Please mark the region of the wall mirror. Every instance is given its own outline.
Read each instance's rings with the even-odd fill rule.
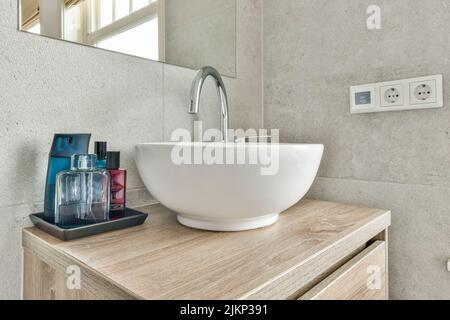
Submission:
[[[206,65],[213,65],[225,76],[236,77],[236,0],[73,0],[19,0],[19,30],[72,42],[181,66],[196,69]]]

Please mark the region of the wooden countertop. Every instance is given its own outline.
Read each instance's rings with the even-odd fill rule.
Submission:
[[[253,299],[278,297],[273,294],[275,288],[288,286],[293,282],[306,285],[319,276],[313,273],[322,262],[338,263],[338,254],[349,255],[366,242],[375,237],[390,225],[390,211],[374,209],[321,201],[304,200],[284,213],[276,225],[263,229],[237,233],[215,233],[189,229],[178,224],[174,213],[159,204],[140,209],[150,214],[149,220],[142,226],[69,242],[63,242],[35,228],[23,229],[23,247],[56,269],[64,272],[69,265],[78,265],[82,271],[82,285],[94,294],[108,286],[103,295],[112,298],[158,299]]]

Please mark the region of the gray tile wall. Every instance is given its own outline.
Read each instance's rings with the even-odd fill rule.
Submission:
[[[393,222],[390,247],[391,289],[392,298],[450,298],[450,273],[446,271],[446,262],[450,255],[449,211],[450,201],[450,135],[449,82],[445,82],[445,109],[360,115],[349,115],[349,85],[361,84],[443,73],[445,79],[450,79],[450,3],[443,0],[360,0],[356,1],[340,0],[264,0],[264,81],[265,127],[280,128],[283,142],[324,143],[326,150],[318,180],[309,196],[318,198],[393,209]],[[382,8],[382,30],[370,31],[366,28],[366,8],[374,3]]]
[[[236,23],[236,6],[237,0],[224,0],[220,1],[214,0],[165,0],[166,49],[166,54],[165,61],[172,64],[197,68],[205,64],[214,66],[222,74],[234,77],[236,74]]]
[[[0,299],[21,298],[21,275],[22,271],[21,228],[29,225],[28,214],[41,210],[48,152],[54,132],[92,132],[95,140],[108,140],[111,148],[123,151],[123,166],[129,169],[129,202],[133,207],[154,201],[142,186],[133,159],[133,147],[135,143],[169,140],[172,129],[182,127],[191,128],[192,119],[187,113],[190,84],[195,75],[195,71],[49,39],[17,31],[16,0],[1,0],[0,8],[0,177]],[[261,0],[238,0],[237,79],[225,79],[228,86],[231,103],[231,123],[233,127],[260,127],[262,122],[261,27]],[[218,107],[213,86],[209,84],[203,101],[201,117],[209,127],[218,122]]]

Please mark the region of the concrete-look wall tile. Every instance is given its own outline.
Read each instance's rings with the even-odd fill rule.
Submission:
[[[1,1],[0,2],[0,25],[1,27],[5,27],[11,29],[17,29],[18,25],[18,0],[3,0]]]
[[[282,134],[288,134],[295,131],[298,125],[284,121],[283,125],[288,125],[288,129],[275,120],[280,119],[289,119],[296,114],[304,99],[304,79],[302,67],[303,67],[302,61],[306,44],[303,38],[304,20],[304,1],[272,1],[268,0],[263,2],[264,10],[263,29],[264,43],[263,47],[264,57],[263,65],[264,81],[264,102],[265,126],[279,129],[283,128]]]
[[[448,299],[450,295],[450,274],[446,269],[446,263],[450,255],[450,234],[448,230],[450,219],[448,212],[450,205],[450,188],[365,181],[323,178],[318,178],[309,194],[310,197],[320,199],[388,209],[392,210],[392,225],[389,236],[389,258],[391,299]]]
[[[0,140],[3,149],[0,170],[3,178],[0,182],[1,195],[0,200],[3,206],[42,201],[48,154],[53,134],[57,132],[89,132],[93,134],[93,140],[109,141],[111,150],[120,150],[122,154],[122,165],[129,170],[129,188],[143,187],[134,163],[134,145],[140,142],[161,141],[163,112],[162,97],[162,64],[152,62],[76,45],[9,30],[1,29],[0,36],[3,41],[0,51],[0,70],[2,75],[0,82],[2,97],[0,101],[2,130]]]
[[[286,0],[276,1],[266,0],[265,5],[264,33],[265,125],[269,127],[280,128],[283,142],[323,142],[326,147],[324,162],[320,174],[327,177],[349,178],[441,186],[450,186],[450,175],[446,159],[450,158],[449,125],[450,109],[359,115],[349,115],[349,85],[407,78],[433,74],[444,74],[445,79],[450,78],[450,65],[446,53],[449,49],[449,34],[443,31],[450,23],[450,9],[446,1],[435,0],[424,2],[416,0],[378,1],[382,9],[383,28],[374,32],[366,29],[366,9],[372,2],[368,0],[353,2],[343,0],[331,1],[298,1]],[[445,90],[444,102],[450,100],[450,90]]]
[[[230,111],[231,127],[236,129],[240,128],[245,129],[253,128],[258,129],[263,126],[263,114],[262,110],[263,106],[262,55],[262,0],[237,0],[237,77],[234,79],[225,79],[230,97]]]
[[[145,187],[142,188],[130,189],[127,190],[127,207],[132,208],[137,208],[152,205],[159,202],[151,195]]]
[[[166,0],[166,15],[170,15],[169,19],[166,20],[166,29],[173,30],[179,29],[196,21],[198,21],[217,14],[219,12],[225,9],[232,8],[236,8],[236,2],[242,0],[225,0],[219,2],[215,0],[192,0],[188,1],[182,0]]]
[[[178,129],[185,129],[193,133],[193,128],[194,116],[188,114],[191,84],[196,74],[195,71],[188,69],[182,69],[168,65],[167,64],[164,68],[164,137],[165,142],[171,141],[171,136],[174,131]]]
[[[236,4],[237,0],[227,0],[218,2],[213,0],[166,0],[165,5],[166,40],[166,52],[165,61],[172,64],[185,66],[197,69],[205,65],[209,65],[213,66],[223,74],[229,76],[236,76]]]

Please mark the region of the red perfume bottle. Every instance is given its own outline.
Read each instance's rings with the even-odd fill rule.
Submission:
[[[107,168],[110,175],[111,186],[110,191],[111,194],[110,199],[110,211],[114,212],[121,211],[125,210],[126,206],[126,187],[127,171],[120,168],[120,152],[107,152]]]

